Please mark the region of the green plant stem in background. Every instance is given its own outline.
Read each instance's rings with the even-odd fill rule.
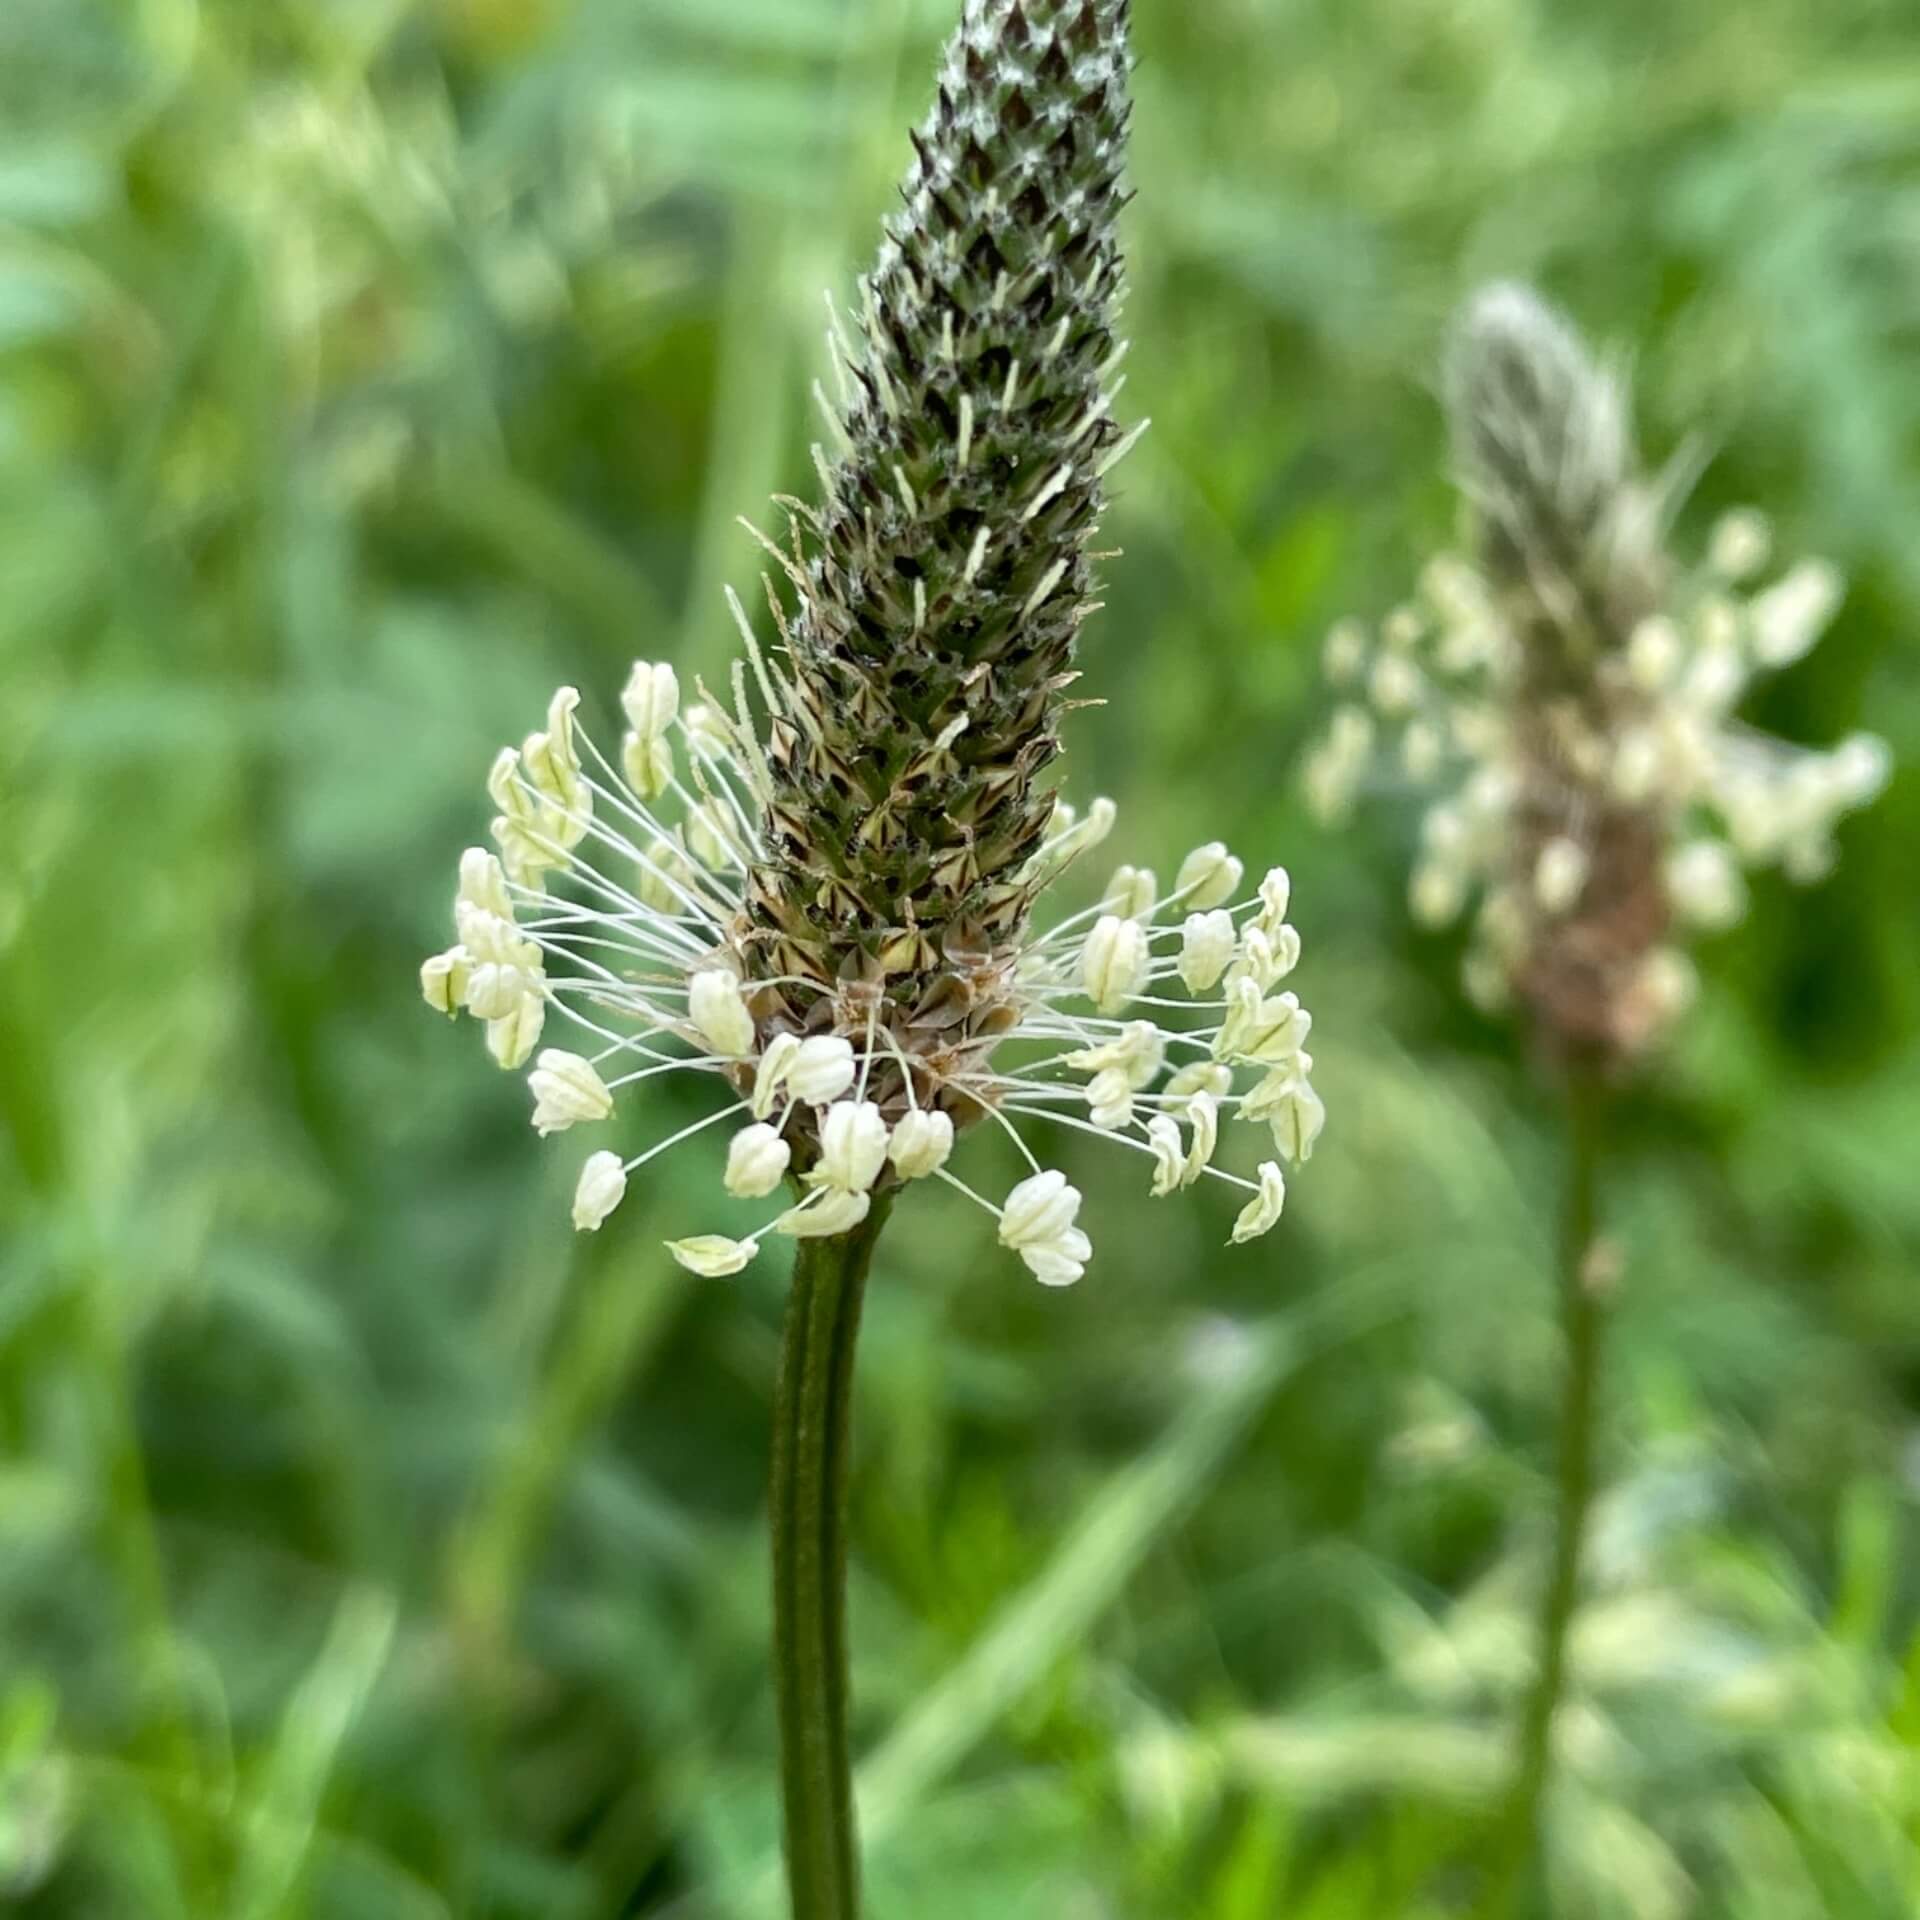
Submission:
[[[1595,1432],[1606,1308],[1603,1282],[1594,1269],[1606,1096],[1597,1072],[1576,1065],[1569,1072],[1565,1096],[1566,1168],[1560,1228],[1558,1283],[1564,1370],[1557,1464],[1555,1530],[1552,1564],[1541,1607],[1534,1679],[1519,1732],[1516,1769],[1507,1805],[1490,1914],[1510,1914],[1533,1868],[1544,1872],[1542,1812],[1551,1776],[1555,1723],[1566,1685],[1569,1638],[1579,1598],[1580,1572],[1594,1485]]]
[[[854,1360],[866,1281],[891,1201],[882,1195],[860,1228],[844,1237],[800,1241],[787,1308],[774,1415],[771,1514],[774,1590],[774,1660],[787,1866],[793,1920],[853,1920],[859,1909],[859,1873],[849,1744],[846,1603],[848,1473]]]

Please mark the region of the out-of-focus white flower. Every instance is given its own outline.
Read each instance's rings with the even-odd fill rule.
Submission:
[[[573,1224],[577,1230],[596,1231],[620,1204],[626,1192],[627,1173],[619,1155],[604,1150],[594,1153],[584,1164],[577,1184],[572,1210]]]
[[[1533,878],[1534,899],[1543,912],[1551,916],[1564,915],[1576,905],[1587,884],[1591,863],[1587,850],[1570,837],[1560,836],[1548,841],[1538,855]]]
[[[1364,669],[1368,648],[1367,633],[1357,620],[1346,619],[1336,623],[1326,636],[1323,652],[1323,669],[1330,684],[1346,689],[1356,683]]]
[[[1666,878],[1667,893],[1677,915],[1691,925],[1711,932],[1732,926],[1744,915],[1747,889],[1731,849],[1718,840],[1702,839],[1681,846],[1668,858]]]
[[[1782,580],[1756,597],[1749,607],[1753,656],[1764,667],[1781,668],[1803,658],[1827,628],[1843,597],[1844,583],[1836,568],[1823,561],[1812,560],[1799,563]]]
[[[1718,520],[1710,537],[1708,565],[1724,579],[1736,583],[1745,581],[1766,566],[1771,552],[1771,531],[1765,516],[1752,508],[1729,511]]]

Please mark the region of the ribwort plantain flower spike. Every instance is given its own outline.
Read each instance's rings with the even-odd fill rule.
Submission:
[[[1277,1174],[1248,1178],[1213,1164],[1218,1126],[1256,1100],[1279,1153],[1304,1160],[1314,1130],[1271,1098],[1276,1074],[1306,1085],[1306,1014],[1272,988],[1299,958],[1281,870],[1238,904],[1244,865],[1219,841],[1196,848],[1164,889],[1146,867],[1121,867],[1099,905],[1035,933],[1041,897],[1113,829],[1109,800],[1076,817],[1049,780],[1074,682],[1077,634],[1098,605],[1092,546],[1105,505],[1104,476],[1138,436],[1115,423],[1128,61],[1126,0],[967,0],[902,195],[851,321],[834,320],[837,458],[815,449],[825,495],[816,507],[788,500],[784,543],[763,539],[787,591],[767,593],[776,640],[763,646],[735,601],[745,651],[726,698],[687,703],[670,665],[636,662],[620,699],[627,729],[611,757],[577,724],[578,694],[556,695],[544,730],[494,763],[498,856],[468,855],[452,949],[426,963],[421,987],[431,1006],[483,1018],[502,1064],[522,1064],[545,1027],[565,1026],[572,1052],[543,1054],[535,1091],[544,1131],[591,1121],[642,1082],[677,1073],[706,1077],[720,1097],[713,1113],[634,1158],[590,1162],[575,1220],[597,1228],[639,1169],[692,1133],[733,1122],[724,1195],[750,1202],[791,1178],[797,1202],[764,1225],[670,1240],[673,1257],[696,1274],[739,1272],[769,1232],[807,1238],[858,1228],[873,1195],[929,1177],[960,1188],[998,1218],[1001,1239],[1049,1286],[1077,1280],[1092,1252],[1075,1191],[1036,1162],[1016,1123],[1032,1116],[1116,1139],[1162,1167],[1169,1125],[1192,1136],[1169,1192],[1207,1177],[1250,1194],[1236,1240],[1273,1225]],[[983,1125],[1012,1134],[1029,1173],[1002,1207],[975,1193],[948,1168],[957,1137]],[[1038,1191],[1052,1196],[1040,1232],[1024,1217]]]
[[[1685,471],[1646,475],[1636,457],[1621,370],[1595,359],[1568,323],[1525,287],[1494,285],[1471,299],[1454,332],[1444,381],[1458,476],[1473,534],[1468,553],[1442,553],[1425,568],[1416,600],[1392,613],[1376,636],[1345,620],[1327,637],[1326,676],[1349,695],[1307,768],[1308,795],[1325,817],[1340,818],[1364,784],[1404,781],[1431,793],[1409,895],[1415,917],[1436,928],[1475,910],[1464,980],[1489,1010],[1519,1002],[1537,1032],[1565,1054],[1605,1064],[1635,1059],[1685,1010],[1694,989],[1686,937],[1731,926],[1745,910],[1744,868],[1775,866],[1803,884],[1828,871],[1838,818],[1874,798],[1889,771],[1886,747],[1864,734],[1823,753],[1767,736],[1734,717],[1750,682],[1803,656],[1840,605],[1840,577],[1823,561],[1800,562],[1772,585],[1752,586],[1771,560],[1772,534],[1758,512],[1738,509],[1714,528],[1705,564],[1690,569],[1675,558],[1670,535]]]

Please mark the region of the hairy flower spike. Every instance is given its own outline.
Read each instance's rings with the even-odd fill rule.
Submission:
[[[641,1166],[706,1128],[729,1127],[721,1205],[767,1200],[784,1180],[797,1198],[756,1227],[669,1240],[682,1268],[716,1278],[743,1270],[770,1233],[802,1239],[847,1234],[897,1185],[938,1178],[995,1215],[1002,1241],[1051,1287],[1076,1282],[1092,1253],[1078,1191],[1034,1157],[1019,1122],[1091,1133],[1147,1158],[1154,1192],[1217,1181],[1253,1197],[1243,1218],[1277,1218],[1274,1183],[1224,1166],[1243,1119],[1287,1135],[1302,1160],[1320,1109],[1306,1086],[1308,1017],[1293,995],[1270,993],[1300,958],[1282,867],[1243,897],[1244,863],[1218,841],[1191,851],[1167,888],[1148,865],[1122,865],[1100,900],[1077,869],[1115,827],[1114,803],[1097,797],[1079,819],[1050,784],[1081,626],[1093,609],[1092,553],[1107,472],[1134,439],[1113,422],[1128,0],[967,0],[897,213],[861,293],[856,349],[836,319],[847,396],[841,461],[816,454],[826,493],[816,509],[793,501],[789,543],[771,551],[792,603],[769,593],[779,644],[763,646],[734,599],[744,650],[725,691],[688,703],[671,665],[637,662],[620,697],[625,729],[609,757],[562,690],[541,733],[498,756],[489,779],[499,856],[469,856],[456,909],[457,944],[422,970],[428,1004],[483,1019],[497,1059],[522,1064],[552,1021],[579,1052],[548,1049],[534,1075],[537,1120],[553,1130],[600,1116],[632,1086],[674,1073],[705,1080],[714,1108],[631,1160],[596,1153],[581,1174],[575,1224],[597,1229]],[[949,1170],[960,1135],[1009,1133],[1032,1172],[997,1206]],[[1032,924],[1043,895],[1071,878],[1081,901],[1044,934]]]
[[[1470,301],[1450,347],[1446,385],[1459,479],[1475,515],[1473,556],[1442,555],[1424,571],[1420,603],[1389,615],[1378,642],[1344,622],[1327,644],[1328,679],[1372,703],[1342,707],[1307,773],[1310,798],[1336,819],[1367,775],[1382,722],[1399,730],[1401,770],[1440,793],[1429,808],[1408,895],[1418,920],[1446,926],[1480,899],[1464,976],[1475,1001],[1492,1010],[1518,999],[1542,1034],[1563,1052],[1622,1059],[1651,1043],[1692,1000],[1693,970],[1671,943],[1682,930],[1729,927],[1745,909],[1740,864],[1779,863],[1791,879],[1816,879],[1830,865],[1836,820],[1872,797],[1886,777],[1886,749],[1862,736],[1821,754],[1755,732],[1732,717],[1752,678],[1801,658],[1838,608],[1841,582],[1825,562],[1804,562],[1743,600],[1740,589],[1769,563],[1772,534],[1757,512],[1734,512],[1715,527],[1706,566],[1689,571],[1670,555],[1665,533],[1679,502],[1674,481],[1643,476],[1634,453],[1625,384],[1615,369],[1595,362],[1571,327],[1524,287],[1495,286]],[[1275,1128],[1310,1146],[1313,1104],[1282,1105],[1273,1093]]]
[[[877,263],[863,284],[843,462],[833,471],[814,552],[786,570],[800,601],[789,628],[790,698],[771,730],[768,858],[754,871],[749,910],[774,972],[831,980],[881,963],[931,989],[950,956],[991,948],[1016,933],[1033,899],[1029,864],[1046,832],[1055,797],[1041,777],[1059,749],[1056,724],[1094,586],[1088,549],[1103,508],[1102,465],[1121,439],[1105,384],[1123,278],[1116,230],[1128,108],[1125,0],[969,0]]]

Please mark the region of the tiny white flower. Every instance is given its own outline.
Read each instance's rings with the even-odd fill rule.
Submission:
[[[852,1191],[824,1185],[807,1199],[779,1216],[773,1223],[771,1230],[793,1238],[827,1238],[849,1232],[864,1222],[870,1209],[871,1197],[867,1191]]]
[[[1184,1166],[1182,1185],[1190,1186],[1197,1182],[1212,1162],[1218,1143],[1218,1108],[1213,1098],[1201,1093],[1188,1102],[1184,1111],[1192,1135]]]
[[[581,1170],[572,1209],[572,1221],[578,1231],[597,1231],[624,1198],[627,1184],[626,1170],[618,1154],[603,1150],[591,1155]]]
[[[1202,1060],[1183,1067],[1169,1077],[1165,1089],[1170,1098],[1181,1099],[1205,1092],[1216,1099],[1224,1099],[1231,1091],[1233,1083],[1232,1070],[1224,1064]]]
[[[621,695],[621,704],[630,727],[645,740],[665,735],[679,713],[680,691],[678,677],[671,663],[636,661]]]
[[[1533,881],[1534,898],[1544,913],[1557,916],[1570,911],[1585,890],[1590,870],[1589,854],[1577,841],[1563,835],[1552,838],[1542,847],[1536,863]]]
[[[630,730],[622,738],[622,768],[628,783],[638,797],[647,801],[658,799],[671,788],[676,774],[676,766],[671,738],[665,734],[649,735]]]
[[[544,1137],[577,1125],[606,1119],[613,1110],[613,1096],[592,1063],[575,1053],[559,1049],[543,1050],[528,1081],[535,1100],[534,1128]]]
[[[1270,936],[1286,922],[1291,899],[1291,880],[1286,868],[1276,867],[1269,870],[1262,880],[1258,892],[1260,909],[1253,923]]]
[[[1325,1107],[1298,1064],[1272,1072],[1248,1097],[1241,1110],[1244,1118],[1269,1122],[1278,1151],[1297,1166],[1307,1163],[1326,1120]]]
[[[1163,1114],[1154,1116],[1147,1124],[1147,1142],[1152,1151],[1155,1162],[1151,1190],[1154,1197],[1166,1197],[1184,1184],[1185,1158],[1179,1127],[1171,1117]]]
[[[1130,1087],[1137,1091],[1145,1089],[1158,1075],[1164,1063],[1166,1048],[1166,1037],[1150,1022],[1137,1020],[1125,1023],[1115,1038],[1067,1056],[1064,1064],[1072,1070],[1094,1074],[1116,1068],[1123,1071]]]
[[[1199,994],[1210,990],[1219,983],[1234,955],[1236,944],[1236,932],[1232,916],[1224,910],[1191,913],[1184,922],[1179,967],[1181,978],[1190,993]]]
[[[542,819],[563,846],[573,847],[584,836],[592,811],[592,796],[584,781],[574,739],[574,713],[581,699],[576,689],[567,686],[557,690],[550,705],[547,730],[529,735],[521,747],[521,770],[538,795],[549,803]]]
[[[1227,975],[1230,990],[1240,978],[1250,979],[1264,992],[1294,971],[1301,957],[1302,943],[1298,930],[1289,924],[1282,924],[1269,935],[1258,926],[1248,926],[1240,954]]]
[[[1275,1162],[1266,1162],[1259,1167],[1259,1194],[1240,1213],[1232,1231],[1232,1244],[1242,1244],[1268,1233],[1280,1218],[1285,1204],[1286,1188],[1282,1171]]]
[[[836,1101],[853,1083],[856,1073],[854,1054],[849,1041],[838,1035],[818,1035],[802,1041],[787,1078],[788,1088],[794,1098],[804,1105],[821,1106]]]
[[[703,1278],[723,1278],[739,1274],[758,1253],[758,1240],[735,1240],[717,1235],[701,1235],[664,1243],[678,1266]]]
[[[514,910],[504,871],[498,858],[485,848],[468,848],[462,856],[459,871],[459,887],[456,904],[473,907],[510,924],[514,919]]]
[[[489,1051],[502,1070],[517,1071],[531,1058],[542,1034],[545,1018],[545,1001],[535,993],[526,993],[506,1015],[486,1021],[486,1037]]]
[[[1230,990],[1227,1016],[1214,1043],[1215,1058],[1242,1058],[1265,1064],[1281,1064],[1294,1057],[1305,1043],[1311,1027],[1311,1017],[1291,992],[1266,999],[1254,981],[1243,978]]]
[[[452,1017],[457,1015],[466,1002],[470,981],[470,958],[463,946],[457,946],[429,958],[420,968],[420,981],[423,998],[434,1010]]]
[[[1131,1124],[1134,1108],[1134,1090],[1124,1068],[1110,1067],[1097,1073],[1086,1090],[1092,1124],[1105,1131],[1119,1131]]]
[[[1108,885],[1102,904],[1107,913],[1123,919],[1146,920],[1150,917],[1157,898],[1157,878],[1151,869],[1123,865],[1116,869]]]
[[[752,1051],[755,1035],[753,1020],[745,1004],[736,975],[724,968],[709,968],[692,973],[689,983],[689,1019],[716,1055],[728,1058],[743,1058]]]
[[[1067,1181],[1065,1175],[1055,1170],[1046,1170],[1021,1181],[1011,1192],[1003,1209],[998,1236],[1003,1245],[1016,1250],[1028,1245],[1056,1238],[1074,1225],[1083,1198]]]
[[[728,1193],[738,1198],[760,1198],[777,1190],[791,1162],[791,1147],[770,1124],[755,1122],[737,1132],[731,1140],[723,1183]]]
[[[848,1192],[865,1192],[873,1186],[886,1161],[890,1133],[878,1106],[870,1101],[853,1102],[843,1101],[828,1106],[821,1129],[819,1163],[808,1176],[809,1182]]]
[[[1146,930],[1135,921],[1108,914],[1100,918],[1086,941],[1082,958],[1082,981],[1089,996],[1101,1013],[1114,1014],[1145,987],[1150,967],[1150,951]]]
[[[930,1176],[944,1166],[953,1149],[955,1134],[952,1119],[945,1112],[916,1109],[905,1115],[893,1128],[887,1155],[902,1180],[912,1180]]]
[[[788,1033],[774,1035],[763,1049],[757,1064],[749,1108],[755,1119],[763,1120],[769,1116],[800,1052],[802,1043],[798,1036]]]
[[[1244,862],[1233,856],[1223,841],[1214,841],[1194,849],[1183,862],[1176,877],[1175,893],[1185,907],[1196,915],[1224,906],[1237,895],[1244,873]]]
[[[1089,1237],[1078,1228],[1070,1228],[1051,1240],[1030,1244],[1020,1249],[1021,1258],[1040,1283],[1051,1288],[1062,1288],[1076,1284],[1083,1277],[1092,1249]]]

